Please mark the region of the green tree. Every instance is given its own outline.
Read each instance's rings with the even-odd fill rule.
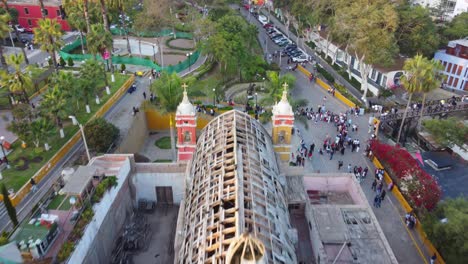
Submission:
[[[67,15],[67,21],[70,25],[73,28],[79,31],[81,44],[82,54],[85,54],[83,35],[83,32],[87,31],[87,25],[86,20],[83,0],[68,0],[64,1],[63,6]]]
[[[119,137],[120,130],[116,126],[102,118],[96,118],[91,121],[85,125],[84,130],[87,141],[89,148],[97,152],[102,153],[106,153],[112,145]]]
[[[403,69],[406,73],[401,79],[403,86],[409,94],[408,100],[401,123],[397,138],[397,143],[401,142],[400,141],[401,133],[404,125],[408,110],[410,107],[412,97],[415,92],[421,92],[425,84],[425,80],[424,80],[427,76],[428,66],[429,60],[421,55],[417,55],[412,58],[405,61]]]
[[[439,204],[436,208],[422,219],[422,225],[430,240],[439,251],[444,259],[446,263],[468,263],[468,233],[463,230],[468,230],[468,200],[464,197],[454,199],[447,199]]]
[[[54,74],[51,82],[51,86],[55,88],[56,87],[59,92],[63,94],[65,100],[69,106],[71,111],[75,113],[79,111],[80,102],[84,101],[83,91],[80,86],[71,72],[61,71],[57,74]]]
[[[62,37],[63,33],[62,33],[60,24],[54,19],[38,19],[38,27],[34,28],[35,42],[41,44],[41,50],[45,51],[49,53],[53,61],[54,66],[56,71],[58,71],[57,64],[56,52],[60,49],[63,44]]]
[[[74,65],[73,59],[70,57],[67,59],[67,64],[69,67],[73,67]]]
[[[395,34],[400,51],[404,54],[409,56],[413,56],[417,54],[422,54],[430,58],[438,48],[440,38],[438,35],[435,24],[432,20],[428,9],[421,6],[415,6],[406,2],[403,4],[398,6],[397,9],[399,20],[398,27]]]
[[[62,92],[59,85],[56,84],[44,94],[43,99],[41,102],[40,108],[46,113],[46,115],[52,118],[59,129],[61,138],[65,137],[64,136],[63,126],[62,119],[66,117],[67,113],[66,109],[69,103],[66,99],[66,94]]]
[[[103,55],[104,51],[112,49],[112,37],[111,33],[105,30],[103,24],[93,24],[91,27],[91,31],[88,35],[88,50],[93,54],[96,60],[98,54]],[[103,74],[105,83],[107,87],[109,86],[106,75],[106,73],[103,69],[101,72]]]
[[[10,15],[8,13],[4,13],[6,14],[0,15],[0,39],[4,39],[9,35],[10,29],[8,23],[11,19]],[[0,45],[0,62],[2,65],[3,70],[7,72],[8,68],[3,52],[3,46]]]
[[[269,95],[262,99],[262,104],[271,105],[280,100],[282,96],[283,89],[283,85],[286,83],[291,91],[292,87],[293,89],[296,79],[296,78],[290,73],[279,76],[279,73],[275,71],[267,71],[267,80],[266,87],[268,91]]]
[[[6,60],[7,64],[14,68],[14,72],[10,73],[4,71],[0,71],[0,86],[7,87],[11,95],[20,95],[25,102],[29,103],[29,100],[27,92],[28,89],[32,89],[33,85],[30,75],[21,70],[21,65],[24,61],[24,57],[23,54],[11,54]]]
[[[173,119],[173,115],[182,99],[182,95],[183,95],[181,87],[182,83],[182,79],[175,73],[170,74],[165,72],[163,72],[160,77],[154,82],[151,87],[151,91],[154,92],[159,100],[159,104],[158,108],[161,113],[170,113],[170,124],[171,146],[174,161],[176,158],[175,141],[174,124]]]
[[[438,120],[436,119],[427,120],[423,121],[423,125],[426,130],[433,136],[436,142],[442,146],[447,147],[452,147],[456,145],[461,148],[466,150],[466,142],[468,142],[468,126],[463,122],[454,118],[450,118],[445,120],[441,119]]]
[[[450,40],[463,38],[467,36],[468,36],[468,12],[463,12],[453,18],[451,22],[448,23],[448,25],[443,32],[446,37]]]
[[[102,74],[103,70],[103,65],[96,60],[92,59],[87,59],[80,69],[80,82],[82,89],[83,93],[83,97],[85,101],[87,108],[89,108],[89,100],[92,95],[95,95],[98,99],[98,87],[103,81],[107,82],[107,78]],[[87,110],[89,113],[88,109]]]
[[[17,22],[18,14],[18,10],[14,8],[12,9],[10,9],[8,4],[7,1],[8,0],[2,0],[3,5],[5,12],[5,14],[9,14],[11,22],[15,23],[15,25],[18,21]],[[26,51],[25,51],[24,47],[21,47],[21,50],[25,59],[25,63],[28,65],[29,65],[29,61],[27,57]],[[19,33],[16,27],[13,27],[14,33],[15,31],[15,35],[19,40]],[[4,9],[0,9],[0,11],[1,11]],[[1,15],[2,13],[2,12],[0,12]],[[0,20],[1,22],[1,18]]]
[[[37,149],[39,147],[41,143],[44,143],[44,149],[47,151],[49,148],[47,141],[51,135],[52,136],[55,131],[53,124],[47,119],[45,118],[38,118],[30,124],[30,129],[29,134],[26,139],[27,143],[28,141],[33,144],[34,144]]]
[[[8,192],[4,184],[1,184],[1,189],[3,197],[3,202],[7,210],[7,212],[14,227],[16,227],[18,224],[17,216],[15,207],[12,204],[11,200],[10,200]]]
[[[360,73],[362,77],[361,88],[364,91],[362,99],[365,101],[368,89],[368,77],[373,65],[377,64],[384,65],[389,65],[393,63],[393,58],[397,54],[398,48],[394,35],[398,22],[398,16],[392,3],[386,0],[358,0],[351,1],[346,5],[340,5],[336,11],[334,19],[335,23],[335,28],[341,28],[340,30],[348,35],[347,40],[350,50],[354,52],[355,56],[359,62]]]

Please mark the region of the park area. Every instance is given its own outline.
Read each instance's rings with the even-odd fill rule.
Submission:
[[[87,98],[82,101],[78,100],[68,100],[65,96],[59,100],[62,109],[60,109],[61,126],[63,127],[64,137],[60,137],[59,128],[50,123],[45,124],[47,116],[40,118],[40,121],[34,121],[30,123],[20,123],[23,125],[29,125],[30,129],[23,135],[21,130],[17,133],[20,139],[14,142],[11,147],[12,151],[9,153],[8,158],[10,164],[10,168],[3,171],[3,178],[0,182],[8,188],[16,192],[35,175],[37,171],[47,163],[70,138],[78,132],[78,126],[73,125],[71,121],[66,117],[73,114],[81,124],[86,124],[94,115],[116,92],[128,79],[129,75],[115,74],[115,82],[111,82],[110,74],[107,75],[110,87],[110,94],[107,94],[104,87],[105,85],[104,78],[95,83],[96,87],[101,87],[95,91],[100,98],[99,104],[94,100]],[[42,96],[46,99],[53,89],[51,86]],[[85,105],[86,99],[89,103],[90,113],[87,113]],[[51,148],[47,150],[43,146],[46,142]],[[16,122],[29,122],[29,121],[16,119]],[[27,142],[23,145],[23,139]],[[44,107],[43,104],[37,108]],[[73,108],[68,108],[71,104]]]

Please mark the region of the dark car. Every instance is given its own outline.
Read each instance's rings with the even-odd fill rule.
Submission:
[[[269,35],[270,34],[274,32],[278,32],[277,31],[274,27],[269,27],[271,28],[267,28],[266,31]]]
[[[272,36],[271,39],[274,40],[282,38],[284,38],[284,35],[280,33],[279,34]]]

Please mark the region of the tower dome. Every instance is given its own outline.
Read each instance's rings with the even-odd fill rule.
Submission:
[[[292,108],[292,107],[289,103],[287,97],[287,87],[288,87],[287,83],[284,83],[283,88],[284,88],[282,96],[281,101],[274,105],[272,111],[273,115],[294,115]]]
[[[182,102],[178,105],[176,112],[176,115],[195,115],[196,111],[195,108],[189,100],[187,95],[187,91],[186,90],[187,86],[188,85],[184,84],[182,86],[184,89]]]

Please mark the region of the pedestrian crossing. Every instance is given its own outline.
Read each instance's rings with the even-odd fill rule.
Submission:
[[[1,201],[0,204],[0,216],[1,216],[5,214],[6,214],[6,208],[3,201]]]

